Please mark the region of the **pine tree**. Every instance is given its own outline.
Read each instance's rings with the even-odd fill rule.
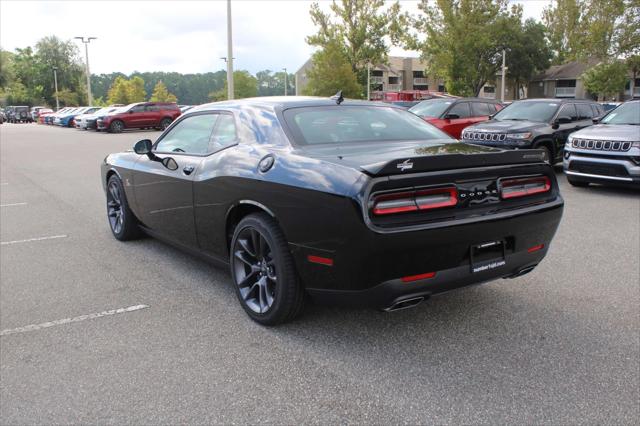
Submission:
[[[128,81],[127,86],[127,92],[129,103],[144,102],[146,99],[147,94],[144,88],[144,80],[138,76],[134,76]]]
[[[162,81],[158,81],[154,88],[152,96],[151,95],[150,101],[155,102],[177,102],[176,96],[169,92],[165,85]]]
[[[108,92],[108,98],[107,102],[111,105],[116,104],[126,104],[130,103],[128,95],[128,82],[125,78],[121,77],[117,77]]]

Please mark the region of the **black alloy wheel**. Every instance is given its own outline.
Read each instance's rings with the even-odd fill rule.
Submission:
[[[137,220],[129,208],[121,181],[116,175],[112,175],[109,179],[107,186],[107,214],[111,230],[115,238],[122,241],[130,240],[138,237],[140,233]]]
[[[264,325],[273,325],[292,320],[301,312],[304,301],[304,292],[299,282],[292,257],[283,234],[275,221],[268,214],[260,213],[250,215],[241,220],[235,229],[230,252],[230,267],[238,298],[243,308],[252,319]]]
[[[114,120],[110,125],[109,130],[113,133],[121,133],[124,128],[124,124],[122,121],[118,120]]]
[[[172,120],[168,118],[164,118],[163,120],[162,118],[160,125],[162,130],[164,130],[171,124]]]

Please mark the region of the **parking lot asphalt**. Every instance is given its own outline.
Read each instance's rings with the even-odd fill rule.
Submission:
[[[558,177],[566,204],[563,220],[545,261],[532,273],[513,280],[503,280],[435,297],[413,309],[389,313],[310,305],[297,322],[270,329],[252,323],[238,304],[227,272],[151,238],[125,243],[114,240],[108,227],[98,165],[106,154],[132,147],[137,140],[157,137],[157,132],[130,132],[114,135],[34,125],[0,125],[0,330],[22,331],[0,335],[0,424],[77,423],[411,423],[563,423],[637,424],[640,414],[640,195],[636,192],[603,187],[572,188],[558,169]],[[115,313],[111,310],[141,305],[137,310]],[[20,329],[37,323],[45,326]]]

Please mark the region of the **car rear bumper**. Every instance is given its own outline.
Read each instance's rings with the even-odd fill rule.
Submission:
[[[499,218],[488,218],[478,222],[424,230],[379,235],[368,228],[357,238],[352,238],[334,251],[316,249],[312,247],[291,244],[299,273],[309,294],[320,301],[353,306],[361,306],[386,309],[405,299],[417,297],[424,297],[466,286],[478,284],[500,278],[512,277],[532,269],[544,258],[561,218],[564,201],[559,197],[554,201],[540,206],[536,211]],[[505,247],[504,264],[499,262],[488,269],[477,272],[472,271],[471,246],[494,241],[502,241]],[[318,256],[331,259],[331,265],[312,263],[308,256]],[[415,278],[428,273],[429,278]]]

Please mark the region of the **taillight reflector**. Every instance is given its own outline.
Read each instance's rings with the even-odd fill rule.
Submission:
[[[535,252],[540,250],[544,248],[544,244],[541,244],[531,247],[527,250],[529,254],[530,253]]]
[[[411,282],[420,280],[425,279],[427,279],[435,277],[436,273],[437,272],[430,272],[426,273],[403,277],[401,279],[402,282]]]
[[[374,198],[373,214],[378,215],[382,215],[415,211],[422,210],[427,210],[453,206],[457,204],[457,200],[458,193],[456,187],[447,187],[443,188],[438,188],[396,193],[379,195]]]
[[[546,176],[540,176],[536,177],[500,180],[501,196],[502,199],[508,199],[532,195],[549,191],[551,187],[550,179]]]
[[[311,255],[308,255],[307,258],[309,262],[329,266],[333,266],[334,261],[330,258],[323,257]]]

